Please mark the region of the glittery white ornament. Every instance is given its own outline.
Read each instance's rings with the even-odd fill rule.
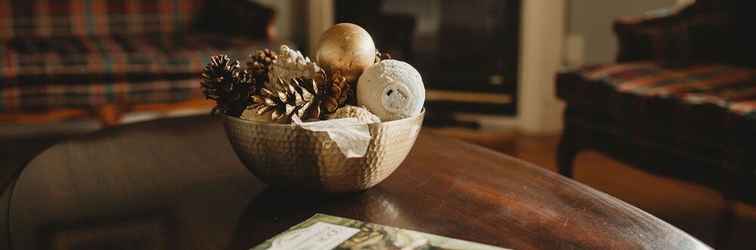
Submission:
[[[425,91],[422,79],[418,71],[407,63],[397,60],[387,59],[367,68],[359,79],[357,86],[357,100],[358,104],[364,106],[383,121],[388,121],[400,119],[413,116],[420,113],[424,104],[425,98]]]
[[[292,49],[285,45],[282,45],[277,53],[278,57],[271,65],[268,75],[269,83],[274,83],[278,82],[278,79],[284,79],[301,78],[314,79],[320,75],[323,70],[314,62],[310,60],[310,58],[304,56],[300,51]]]
[[[368,124],[381,122],[380,118],[365,108],[356,106],[346,105],[338,109],[333,113],[328,115],[329,120],[330,119],[351,118],[355,118],[361,122]]]

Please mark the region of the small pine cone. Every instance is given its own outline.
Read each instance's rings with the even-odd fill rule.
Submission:
[[[248,69],[253,73],[257,73],[261,71],[267,72],[270,65],[274,63],[278,58],[278,54],[268,49],[263,50],[259,50],[254,53],[249,55],[249,60],[247,64]]]
[[[203,70],[201,77],[201,84],[203,92],[208,99],[215,100],[217,104],[212,113],[223,113],[232,116],[239,117],[249,103],[249,95],[254,89],[250,78],[247,77],[247,73],[240,70],[240,64],[238,60],[232,60],[228,55],[218,55],[210,58],[210,62]]]
[[[328,78],[328,86],[326,86],[323,101],[321,104],[325,112],[330,113],[334,112],[340,107],[344,105],[351,96],[353,96],[354,89],[353,89],[351,84],[340,72],[336,71]]]
[[[246,64],[248,73],[252,79],[254,79],[256,85],[262,88],[265,84],[268,78],[268,73],[272,64],[278,59],[278,55],[274,52],[268,49],[259,50],[254,53],[249,55],[249,59]]]

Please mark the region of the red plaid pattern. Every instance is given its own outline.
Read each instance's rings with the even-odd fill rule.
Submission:
[[[82,36],[95,35],[159,33],[168,33],[184,31],[188,29],[197,13],[202,7],[202,1],[198,0],[0,0],[0,39],[16,37]]]
[[[11,39],[0,52],[2,76],[0,80],[0,111],[35,110],[57,107],[71,107],[96,106],[107,102],[127,103],[158,102],[170,102],[200,97],[198,76],[210,56],[222,53],[229,54],[236,58],[243,59],[251,51],[264,47],[261,43],[243,39],[218,39],[208,35],[204,36],[181,37],[156,35],[144,36],[73,37],[55,41],[49,39],[16,41]],[[34,46],[36,42],[56,44],[53,50],[46,46]],[[27,47],[21,47],[13,42],[25,43]]]
[[[63,85],[25,85],[4,88],[0,90],[0,110],[14,110],[23,108],[23,110],[45,110],[51,107],[62,107],[85,108],[94,107],[108,103],[129,104],[157,103],[174,102],[203,97],[197,79],[169,80],[155,80],[141,83],[122,79],[121,80],[102,82],[71,83]]]
[[[723,65],[699,65],[676,69],[663,68],[654,63],[648,62],[641,62],[587,67],[579,73],[590,81],[607,83],[620,92],[630,93],[645,96],[652,96],[677,99],[690,104],[696,104],[709,103],[718,105],[733,112],[744,115],[756,115],[756,70],[752,69]]]
[[[205,0],[0,0],[0,112],[44,110],[60,107],[76,107],[89,108],[108,103],[130,104],[145,103],[166,103],[201,97],[198,76],[211,55],[223,53],[242,59],[250,52],[266,46],[259,41],[200,33],[192,26],[205,16],[197,12],[205,10]],[[249,7],[238,7],[234,1],[225,1],[229,8],[243,8],[239,11],[255,11]],[[234,17],[223,22],[238,22]],[[259,28],[267,26],[266,19]],[[206,1],[211,4],[221,4],[220,2]]]
[[[96,75],[121,75],[135,73],[167,74],[188,73],[198,74],[207,62],[209,56],[223,52],[243,59],[247,53],[261,46],[260,42],[243,39],[231,39],[219,38],[208,35],[200,35],[184,36],[179,34],[157,35],[152,35],[64,37],[59,38],[21,39],[8,39],[0,50],[0,71],[6,84],[14,84],[19,77],[37,76]]]
[[[680,68],[666,68],[651,62],[631,62],[587,67],[574,71],[561,73],[557,77],[557,95],[567,102],[570,115],[590,118],[598,126],[611,125],[614,132],[638,134],[640,138],[652,138],[657,143],[676,145],[686,145],[703,151],[695,153],[707,154],[718,145],[722,145],[726,142],[735,145],[755,145],[756,125],[756,69],[717,64],[697,65]]]

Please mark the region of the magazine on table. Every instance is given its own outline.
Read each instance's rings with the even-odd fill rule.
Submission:
[[[403,229],[375,224],[344,218],[321,214],[317,214],[301,223],[249,250],[351,250],[355,249],[386,250],[501,250],[506,249],[488,245]]]

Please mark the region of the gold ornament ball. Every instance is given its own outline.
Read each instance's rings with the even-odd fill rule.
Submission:
[[[369,33],[361,27],[357,25],[349,23],[340,23],[333,26],[323,33],[318,44],[316,51],[316,60],[318,64],[329,72],[340,71],[350,83],[356,81],[365,69],[375,63],[376,48],[373,41]]]

